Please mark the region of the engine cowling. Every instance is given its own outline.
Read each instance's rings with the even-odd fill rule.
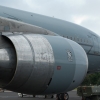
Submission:
[[[64,38],[59,36],[38,35],[31,34],[20,34],[16,35],[10,35],[2,36],[2,41],[0,47],[0,85],[1,87],[12,91],[25,93],[28,94],[52,94],[59,93],[71,90],[77,87],[83,80],[87,73],[88,67],[88,61],[87,56],[85,52],[81,46],[73,41]],[[2,46],[2,42],[4,46],[5,44],[5,47]]]

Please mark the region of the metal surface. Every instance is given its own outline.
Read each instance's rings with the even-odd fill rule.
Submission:
[[[30,32],[32,32],[34,34],[39,34],[52,35],[58,35],[55,33],[40,27],[33,25],[22,22],[16,21],[15,20],[6,18],[0,17],[0,32],[13,32],[14,34],[14,31],[16,35],[16,32],[24,32],[24,34]]]
[[[7,85],[11,80],[14,74],[16,67],[16,55],[15,50],[13,46],[13,45],[10,40],[5,37],[1,36],[0,37],[0,87],[3,87]]]
[[[29,42],[31,49],[33,53],[34,58],[33,61],[34,69],[33,67],[32,72],[29,78],[25,84],[19,88],[16,89],[16,91],[20,91],[19,90],[23,92],[23,91],[27,93],[40,93],[44,91],[46,89],[50,79],[52,77],[53,71],[54,60],[52,48],[46,39],[41,36],[36,36],[29,34],[31,35],[26,35],[25,37],[28,42]]]
[[[52,48],[50,44],[47,39],[42,36],[38,35],[29,34],[25,35],[20,34],[18,35],[7,35],[6,37],[10,39],[14,46],[16,53],[17,60],[16,69],[15,73],[12,79],[7,86],[4,87],[4,88],[15,91],[20,91],[26,93],[36,93],[38,94],[43,92],[48,86],[51,80],[52,76],[54,72],[54,56]]]
[[[54,36],[40,35],[36,35],[29,33],[27,34],[21,34],[17,35],[9,34],[5,36],[7,38],[13,43],[16,54],[17,59],[16,64],[16,68],[15,73],[12,79],[7,86],[3,87],[5,88],[12,91],[19,92],[27,94],[46,94],[57,93],[67,91],[73,89],[81,83],[85,75],[86,75],[88,63],[87,65],[87,56],[81,46],[76,43],[70,40],[65,39],[59,36]],[[81,71],[81,77],[80,75],[79,71],[80,73]],[[79,50],[76,49],[79,48]],[[79,53],[79,55],[76,54]],[[70,80],[69,78],[70,75]]]
[[[48,86],[48,84],[50,80],[52,77],[54,70],[54,59],[53,52],[52,48],[50,44],[47,40],[47,39],[40,35],[36,35],[28,34],[26,35],[24,35],[31,45],[32,51],[33,49],[34,57],[34,68],[30,77],[28,80],[20,89],[25,90],[23,91],[28,90],[25,92],[30,93],[28,92],[33,93],[42,93]]]
[[[3,48],[5,49],[0,49],[0,87],[3,87],[9,83],[9,80],[10,82],[14,74],[16,66],[16,57],[15,52],[13,48]]]
[[[64,37],[71,39],[76,42],[80,44],[84,49],[86,52],[88,56],[89,66],[88,70],[89,72],[100,71],[100,37],[93,32],[80,26],[70,23],[69,22],[53,18],[51,18],[44,16],[32,13],[27,12],[14,9],[4,7],[0,6],[0,16],[7,17],[5,18],[1,18],[0,24],[0,28],[1,32],[4,31],[8,31],[15,32],[14,35],[15,34],[19,34],[17,33],[15,31],[21,32],[21,31],[25,32],[24,35],[27,32],[32,32],[40,34],[47,34],[47,32],[45,31],[49,30],[58,34]],[[81,65],[79,61],[81,60],[79,59],[72,59],[73,64],[67,63],[68,66],[66,68],[66,59],[69,58],[65,56],[67,55],[68,56],[67,50],[70,49],[72,49],[71,54],[75,56],[74,51],[73,49],[68,47],[67,44],[68,43],[61,44],[62,40],[61,42],[60,39],[56,40],[51,37],[51,38],[50,42],[48,37],[48,40],[53,49],[55,60],[55,66],[61,68],[62,70],[62,66],[64,66],[61,74],[59,74],[58,70],[55,70],[55,72],[52,80],[49,86],[51,85],[52,88],[58,87],[59,85],[59,90],[62,90],[60,89],[64,90],[64,86],[67,86],[65,87],[70,86],[70,88],[71,88],[77,85],[77,84],[72,84],[76,82],[75,79],[77,79],[77,76],[80,76],[78,82],[79,83],[80,78],[81,76],[79,72],[81,72]],[[8,17],[9,19],[9,16],[15,16],[15,20],[20,18],[19,22],[17,21],[6,19]],[[31,49],[32,51],[32,45],[30,41],[29,41],[26,36],[25,38],[28,42],[30,46],[29,46]],[[93,40],[91,36],[91,34],[95,35],[98,39],[98,42],[95,38],[93,42]],[[60,81],[58,75],[65,77],[66,81],[62,79]],[[58,85],[56,86],[55,82],[56,82],[55,78],[58,78]],[[40,27],[47,29],[48,30],[42,30]],[[93,53],[88,54],[91,50]],[[20,21],[27,22],[25,23],[23,23]],[[62,75],[63,71],[65,74]],[[36,25],[34,28],[33,25]],[[55,42],[59,42],[55,44]],[[96,53],[94,52],[92,51],[96,51]],[[63,86],[63,89],[62,88],[61,86]],[[30,23],[28,24],[25,24],[27,23]],[[36,26],[39,26],[38,28]],[[18,46],[20,44],[19,42]],[[93,49],[90,48],[94,47],[93,48]],[[77,54],[76,57],[78,57]],[[22,16],[25,15],[24,17]],[[66,49],[65,47],[66,44]],[[79,49],[78,47],[77,49]],[[63,61],[62,59],[63,57]],[[61,67],[60,65],[61,63]],[[79,63],[80,65],[78,65]],[[79,66],[79,70],[78,68]],[[75,70],[76,68],[76,72]],[[66,74],[66,78],[65,76]],[[81,56],[81,53],[80,54]]]
[[[87,73],[88,69],[88,61],[87,56],[85,52],[81,46],[77,45],[78,44],[70,40],[67,40],[68,42],[71,46],[74,52],[75,58],[75,63],[76,61],[75,67],[75,71],[74,75],[73,80],[70,85],[68,89],[66,90],[69,91],[75,88],[76,86],[77,88],[80,84],[81,83],[82,83]]]
[[[10,16],[14,16],[13,20],[14,19],[20,19],[19,22],[23,21],[24,22],[29,24],[38,26],[44,28],[53,32],[61,36],[61,37],[65,37],[66,38],[71,39],[76,42],[80,44],[84,49],[87,54],[88,58],[89,64],[88,72],[93,72],[100,71],[100,37],[98,35],[91,31],[85,28],[75,24],[62,20],[51,17],[49,17],[37,14],[24,11],[20,10],[17,10],[12,8],[0,6],[0,16],[4,17],[5,18],[13,18]],[[94,40],[93,42],[93,37],[92,39],[91,34],[96,36],[97,37],[98,37],[98,42],[96,42],[97,40],[96,41]],[[0,26],[1,30],[3,26],[1,25],[1,27]],[[97,52],[94,52],[94,47],[96,51]],[[7,24],[8,26],[8,21],[5,25]],[[13,22],[16,23],[16,21]],[[92,51],[91,52],[91,53],[88,52]],[[99,50],[98,48],[99,45]],[[24,14],[24,18],[23,16]],[[1,23],[0,23],[0,24],[3,24]],[[93,49],[91,49],[92,47]],[[27,27],[26,28],[27,30]]]
[[[85,52],[81,46],[73,41],[69,40],[70,39],[65,39],[59,36],[54,36],[50,37],[48,36],[44,36],[47,38],[53,49],[55,59],[54,74],[52,78],[52,80],[49,86],[44,93],[60,93],[66,91],[64,92],[70,91],[70,90],[75,88],[76,87],[82,82],[84,78],[87,73],[88,67],[88,61],[87,56]],[[68,55],[68,52],[70,52],[70,55]],[[71,57],[69,61],[69,56]]]
[[[19,35],[14,36],[10,35],[12,36],[7,36],[12,42],[15,48],[16,53],[17,57],[17,61],[15,74],[14,75],[12,79],[9,84],[4,88],[9,89],[13,90],[11,89],[15,90],[20,87],[24,84],[25,84],[26,80],[27,81],[31,74],[33,67],[33,57],[32,52],[30,46],[28,42],[23,36]]]

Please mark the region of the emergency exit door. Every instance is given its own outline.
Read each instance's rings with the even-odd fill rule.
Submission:
[[[90,51],[90,55],[91,54],[99,55],[99,46],[98,37],[94,35],[92,35],[93,45]]]

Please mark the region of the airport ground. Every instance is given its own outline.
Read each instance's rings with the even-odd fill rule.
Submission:
[[[44,99],[44,96],[37,96],[34,98],[30,95],[24,96],[23,98],[19,97],[17,93],[13,92],[6,91],[4,92],[0,92],[0,100],[52,100],[56,100],[55,96],[53,99],[50,98]],[[82,98],[77,96],[77,92],[75,91],[72,91],[68,92],[69,96],[69,100],[82,100],[80,99]]]

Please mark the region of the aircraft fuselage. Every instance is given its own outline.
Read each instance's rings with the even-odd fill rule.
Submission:
[[[72,40],[76,42],[81,45],[84,49],[88,57],[89,65],[88,72],[91,72],[100,71],[100,37],[98,35],[91,31],[78,25],[65,21],[58,19],[50,17],[45,16],[32,13],[19,10],[3,7],[0,7],[0,16],[16,20],[20,21],[34,25],[41,27],[56,33],[61,36],[65,38],[71,39]]]

